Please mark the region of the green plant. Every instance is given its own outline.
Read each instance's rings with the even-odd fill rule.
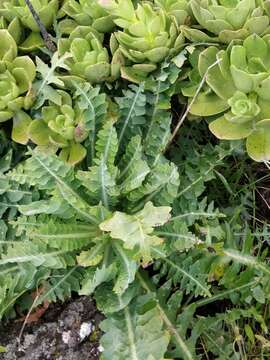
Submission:
[[[52,103],[42,108],[41,118],[31,121],[27,130],[30,140],[46,151],[51,145],[51,152],[55,147],[55,152],[60,148],[62,149],[59,156],[71,164],[75,164],[81,161],[86,155],[86,151],[80,143],[83,142],[88,135],[86,128],[86,122],[84,117],[84,113],[77,108],[72,106],[72,99],[67,93],[59,91],[61,95],[62,101],[60,106]]]
[[[269,231],[267,223],[269,212],[269,173],[265,166],[251,161],[246,155],[269,166],[269,132],[268,87],[270,73],[269,46],[269,4],[261,1],[133,0],[99,0],[31,1],[39,19],[33,17],[25,2],[0,0],[0,177],[0,319],[8,319],[46,302],[64,301],[76,294],[94,297],[98,308],[106,317],[101,326],[101,359],[161,360],[165,359],[240,359],[269,357],[268,314],[269,290]],[[51,39],[58,50],[45,49],[42,37]],[[31,295],[41,289],[33,303]]]
[[[40,33],[40,28],[33,16],[25,0],[3,0],[0,4],[0,17],[3,19],[0,28],[6,28],[12,35],[23,52],[30,52],[35,51],[38,49],[42,49],[44,45],[43,39]],[[29,1],[45,29],[50,29],[57,15],[59,3],[58,0],[33,0]]]
[[[133,76],[138,76],[145,77],[157,68],[157,64],[161,62],[164,58],[172,53],[177,53],[183,43],[183,36],[178,32],[177,25],[173,17],[169,17],[163,9],[159,7],[155,9],[150,3],[144,3],[140,4],[135,8],[131,0],[125,1],[121,0],[117,1],[101,2],[101,3],[113,17],[114,23],[124,30],[120,31],[114,33],[111,41],[117,41],[121,52],[132,65],[122,68],[122,76],[132,79]]]
[[[238,39],[244,39],[253,34],[262,35],[267,34],[269,27],[269,9],[267,4],[263,2],[250,0],[238,0],[230,2],[216,1],[211,1],[191,0],[190,5],[193,14],[200,26],[200,28],[189,28],[186,26],[183,27],[183,31],[186,37],[191,40],[196,42],[205,41],[216,42],[216,41],[228,44],[233,40]]]
[[[13,127],[12,138],[16,141],[22,143],[26,143],[27,139],[24,134],[24,131],[28,126],[30,119],[29,117],[22,109],[26,110],[30,108],[33,102],[32,89],[32,83],[35,77],[36,72],[35,65],[28,56],[17,56],[17,46],[14,40],[7,30],[0,30],[1,51],[0,56],[0,121],[1,123],[13,118]]]
[[[206,74],[206,85],[203,91],[195,100],[192,104],[189,113],[200,116],[206,116],[220,114],[221,116],[210,124],[209,128],[218,138],[233,140],[247,138],[247,150],[249,155],[256,161],[265,161],[269,159],[269,148],[268,120],[269,116],[267,91],[268,87],[269,77],[268,52],[269,52],[268,35],[263,38],[256,35],[251,35],[240,45],[233,45],[226,50],[219,50],[215,47],[208,47],[200,53],[197,61],[199,73],[197,73],[197,81]],[[194,88],[190,85],[182,91],[185,95],[194,96]],[[210,66],[216,62],[215,66]]]
[[[60,57],[67,52],[70,52],[71,58],[66,60],[66,64],[69,66],[69,70],[72,75],[75,75],[85,79],[91,83],[98,83],[107,80],[111,74],[111,67],[108,53],[106,48],[102,46],[103,37],[100,33],[94,32],[90,27],[82,26],[77,26],[71,33],[68,39],[61,39],[58,44]]]
[[[1,2],[0,15],[4,16],[9,22],[13,20],[14,17],[18,17],[24,26],[28,28],[34,32],[39,32],[40,30],[31,13],[27,5],[24,0],[13,0],[9,1],[3,0]],[[41,20],[47,29],[52,25],[53,21],[56,16],[58,9],[58,0],[32,0],[31,2],[34,8]]]
[[[59,18],[65,15],[69,18],[60,21],[59,24],[60,30],[65,33],[65,31],[69,33],[71,29],[75,29],[79,25],[88,26],[92,26],[96,30],[102,33],[111,32],[114,28],[114,24],[112,18],[104,8],[99,4],[97,0],[92,1],[90,0],[80,0],[77,2],[74,0],[66,0],[58,14]]]
[[[186,25],[190,24],[191,20],[192,14],[190,10],[188,2],[185,0],[181,1],[177,0],[155,0],[154,2],[157,6],[161,8],[168,14],[172,16],[176,19],[178,25]]]

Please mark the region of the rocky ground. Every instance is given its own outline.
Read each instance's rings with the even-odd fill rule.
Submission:
[[[19,342],[19,337],[23,323],[22,321],[14,321],[0,327],[0,352],[0,360],[94,360],[99,359],[102,350],[99,344],[100,333],[98,325],[102,319],[102,315],[97,310],[93,301],[88,297],[80,297],[78,299],[61,304],[50,305],[41,319],[28,325],[27,323]]]

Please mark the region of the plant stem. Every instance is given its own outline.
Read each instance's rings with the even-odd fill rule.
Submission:
[[[195,94],[190,103],[187,107],[183,114],[180,118],[176,126],[170,139],[169,140],[165,149],[164,152],[165,153],[177,134],[179,129],[183,123],[189,112],[191,108],[198,96],[207,78],[209,71],[210,70],[219,63],[221,62],[221,59],[218,59],[208,67],[197,89]]]
[[[30,0],[25,0],[25,2],[29,9],[31,13],[39,28],[43,38],[46,46],[51,52],[55,52],[57,49],[55,45],[52,40],[51,36],[50,35],[47,31],[39,16],[35,10]]]

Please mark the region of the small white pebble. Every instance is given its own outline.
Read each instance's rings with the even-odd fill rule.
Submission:
[[[79,334],[81,341],[83,340],[91,334],[92,330],[92,324],[90,323],[83,322],[81,325]]]
[[[103,346],[99,345],[98,350],[100,353],[104,351],[104,350]]]
[[[68,344],[71,337],[71,331],[66,331],[62,333],[62,339],[65,344]]]

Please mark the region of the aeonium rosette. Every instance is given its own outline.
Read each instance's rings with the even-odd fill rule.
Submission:
[[[30,117],[21,109],[29,109],[32,104],[33,97],[31,92],[32,84],[36,74],[36,69],[32,60],[27,56],[17,56],[17,46],[15,41],[7,30],[0,30],[0,41],[1,45],[0,50],[0,122],[4,122],[12,118],[13,118],[13,127],[12,136],[13,140],[22,143],[27,143],[27,138],[26,129],[30,121]]]
[[[191,22],[192,14],[191,9],[189,5],[189,1],[187,0],[154,0],[154,4],[158,7],[164,10],[168,15],[172,16],[176,19],[177,23],[178,26],[183,25],[189,25]]]
[[[225,50],[220,50],[213,46],[209,47],[200,53],[198,61],[198,68],[201,78],[206,74],[206,86],[203,93],[199,94],[191,106],[190,113],[197,116],[221,115],[217,119],[211,122],[209,126],[212,133],[219,138],[228,140],[247,139],[246,144],[248,153],[254,160],[263,161],[270,159],[270,40],[270,34],[263,37],[254,34],[245,39],[242,44],[232,44]],[[185,96],[188,93],[184,89]]]
[[[38,146],[41,151],[47,152],[48,150],[56,152],[59,150],[60,152],[59,156],[65,161],[73,165],[83,160],[86,155],[86,150],[81,143],[85,140],[88,134],[85,128],[84,117],[84,112],[78,107],[76,101],[74,104],[69,94],[61,90],[57,90],[57,91],[61,97],[61,105],[57,105],[51,102],[47,106],[43,106],[40,117],[33,120],[30,124],[28,130],[29,138]]]
[[[3,0],[0,3],[0,14],[10,22],[16,17],[18,17],[24,26],[28,28],[35,33],[40,31],[39,27],[34,18],[25,1],[26,0]],[[59,0],[31,0],[32,5],[39,17],[44,26],[48,29],[52,25],[53,21],[56,17],[59,5]]]
[[[253,0],[191,0],[190,5],[193,15],[199,24],[192,29],[184,25],[182,29],[186,37],[191,40],[196,42],[205,41],[210,41],[226,43],[230,43],[231,40],[238,39],[244,39],[253,34],[263,35],[269,32],[269,26],[270,22],[269,17],[269,5],[267,1]]]
[[[110,77],[115,75],[112,70],[108,52],[102,43],[103,39],[103,35],[99,33],[92,28],[87,26],[79,26],[74,30],[73,30],[68,38],[63,38],[59,40],[58,47],[60,56],[70,51],[71,58],[67,59],[66,62],[70,69],[70,74],[80,77],[88,81],[92,84],[99,83],[109,79]]]
[[[0,16],[1,20],[0,28],[7,28],[16,41],[21,51],[30,52],[41,48],[45,45],[43,39],[40,33],[40,29],[29,8],[24,0],[2,0],[0,3]],[[31,0],[31,3],[40,20],[47,30],[51,28],[53,22],[57,15],[59,4],[59,0]]]
[[[179,32],[176,18],[167,14],[161,6],[164,1],[160,2],[159,7],[149,2],[141,3],[136,6],[129,0],[99,0],[99,3],[108,10],[108,13],[112,15],[115,24],[123,30],[115,32],[112,36],[111,42],[118,43],[120,51],[126,60],[126,66],[121,67],[122,76],[132,81],[138,82],[143,79],[150,73],[156,69],[158,64],[163,61],[166,57],[177,53],[183,44],[184,40],[182,34]]]
[[[98,2],[98,0],[66,0],[58,13],[58,17],[63,18],[59,23],[59,28],[62,33],[70,34],[78,25],[86,26],[90,26],[97,31],[102,33],[111,32],[115,26],[111,16]]]
[[[248,95],[240,91],[236,91],[232,98],[227,101],[231,108],[230,112],[224,114],[224,117],[229,121],[233,123],[245,123],[251,121],[259,114],[261,110],[257,103],[257,96],[254,92]]]

